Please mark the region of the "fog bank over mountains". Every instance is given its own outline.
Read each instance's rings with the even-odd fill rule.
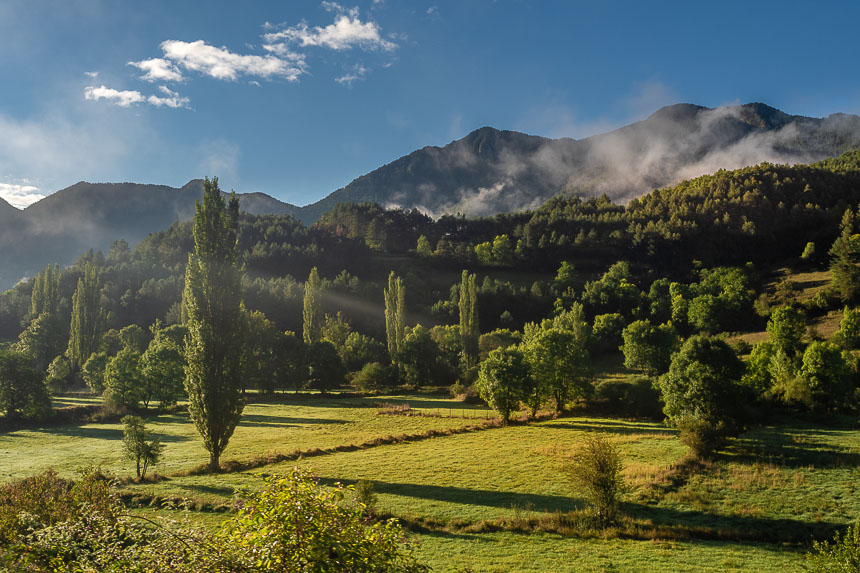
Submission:
[[[317,217],[339,201],[375,201],[388,206],[419,209],[433,215],[458,212],[474,216],[534,208],[559,192],[590,196],[606,194],[617,202],[624,202],[658,188],[722,169],[734,169],[767,161],[775,163],[808,163],[860,145],[860,116],[836,114],[823,119],[793,116],[760,103],[712,109],[686,103],[663,108],[644,120],[605,134],[580,139],[549,139],[485,127],[443,147],[426,147],[361,177],[317,203],[304,208]]]
[[[722,169],[734,169],[767,161],[775,163],[808,163],[860,146],[860,116],[837,114],[821,119],[790,115],[761,103],[711,109],[686,103],[663,108],[646,119],[608,133],[581,139],[553,139],[484,127],[442,147],[425,147],[360,177],[317,202],[303,207],[287,204],[263,193],[240,194],[240,208],[252,214],[291,214],[309,224],[340,202],[375,202],[387,207],[417,208],[433,216],[456,213],[478,216],[535,208],[557,193],[591,196],[604,194],[621,203],[658,188]],[[50,263],[69,264],[89,248],[104,250],[121,237],[133,245],[148,234],[193,216],[195,200],[202,196],[201,180],[194,180],[179,188],[131,183],[76,183],[19,211],[0,198],[0,288],[7,288],[22,277],[31,276]]]

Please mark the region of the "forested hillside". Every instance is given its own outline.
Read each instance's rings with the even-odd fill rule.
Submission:
[[[688,280],[695,268],[753,263],[762,269],[799,256],[808,241],[816,244],[820,258],[836,237],[843,212],[860,201],[860,152],[852,151],[832,160],[797,166],[764,164],[734,171],[722,171],[650,193],[625,207],[605,198],[557,197],[532,212],[504,214],[489,218],[442,217],[436,221],[416,211],[386,210],[371,204],[340,204],[309,228],[289,215],[241,216],[239,247],[245,270],[244,286],[248,308],[261,310],[282,329],[299,331],[303,281],[315,265],[330,288],[331,312],[341,311],[363,329],[378,335],[382,328],[379,294],[390,269],[401,273],[409,286],[408,312],[426,323],[445,322],[450,287],[457,282],[461,268],[473,269],[481,275],[483,298],[481,324],[488,330],[500,325],[499,316],[507,309],[517,325],[539,318],[552,305],[552,282],[561,260],[574,261],[579,283],[602,272],[618,260],[630,260],[634,274],[650,281],[659,275]],[[192,243],[189,223],[176,223],[168,230],[150,235],[132,249],[120,240],[106,253],[87,253],[63,274],[62,295],[69,302],[76,279],[87,261],[100,267],[104,282],[104,301],[111,325],[150,324],[156,319],[178,322],[184,267]],[[15,338],[28,314],[31,282],[24,282],[2,296],[2,337]]]

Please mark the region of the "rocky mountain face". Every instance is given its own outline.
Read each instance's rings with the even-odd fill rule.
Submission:
[[[655,189],[721,169],[734,169],[763,162],[792,163],[815,161],[860,145],[860,116],[837,114],[821,119],[790,115],[760,103],[733,107],[709,108],[684,103],[663,108],[643,121],[603,134],[579,140],[550,139],[485,127],[443,147],[425,147],[360,177],[320,201],[303,208],[300,217],[314,220],[340,201],[373,201],[383,205],[420,209],[435,215],[458,212],[473,216],[533,208],[559,192],[589,196],[604,194],[621,203]]]

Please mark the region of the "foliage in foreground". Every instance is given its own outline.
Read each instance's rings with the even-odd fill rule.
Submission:
[[[860,522],[857,522],[841,534],[837,533],[832,541],[813,542],[814,552],[809,554],[805,570],[815,573],[860,573]]]
[[[395,519],[373,523],[367,522],[364,504],[357,509],[344,506],[344,488],[339,486],[329,490],[321,489],[305,472],[295,469],[289,475],[266,477],[266,487],[258,493],[252,495],[237,516],[227,521],[222,532],[235,547],[252,570],[269,571],[424,571],[424,567],[417,564],[408,549],[404,549],[403,532]]]
[[[397,521],[373,522],[364,505],[348,506],[344,486],[323,489],[306,473],[295,469],[289,475],[267,477],[263,491],[249,495],[242,510],[213,534],[167,519],[127,514],[107,481],[99,472],[89,472],[76,484],[49,472],[0,487],[0,547],[0,565],[18,571],[93,572],[113,571],[230,572],[263,571],[296,572],[352,571],[357,572],[421,572],[427,569],[416,562]]]

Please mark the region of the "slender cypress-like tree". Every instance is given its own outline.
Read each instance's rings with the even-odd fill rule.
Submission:
[[[187,320],[185,387],[189,398],[189,411],[210,455],[209,465],[212,471],[220,470],[220,456],[226,447],[240,419],[244,404],[241,394],[241,359],[243,348],[241,312],[241,272],[238,265],[237,233],[239,212],[239,201],[232,192],[228,203],[221,194],[217,178],[204,180],[204,193],[202,202],[197,202],[193,231],[195,244],[194,252],[189,254],[183,299]]]
[[[101,305],[101,283],[97,267],[91,263],[87,263],[83,274],[78,280],[76,291],[73,296],[69,343],[67,351],[67,356],[74,371],[80,369],[97,347],[104,330],[105,312]]]
[[[392,270],[388,280],[388,288],[384,290],[385,318],[388,350],[393,362],[401,349],[405,335],[405,289],[400,278],[396,276]]]
[[[462,274],[459,296],[459,302],[460,334],[462,342],[464,359],[466,367],[470,368],[476,365],[478,360],[478,343],[480,334],[478,322],[476,288],[476,275],[470,275],[465,269]]]
[[[854,234],[855,216],[851,209],[847,209],[842,218],[840,236],[835,240],[829,252],[831,259],[830,269],[833,277],[832,283],[838,292],[843,302],[849,302],[855,299],[860,288],[860,269],[857,265],[858,260],[857,239]]]
[[[321,340],[321,331],[324,324],[324,317],[321,304],[321,281],[316,267],[313,267],[305,284],[305,289],[303,301],[303,339],[306,344],[312,344]]]
[[[59,291],[60,271],[58,265],[49,265],[34,278],[34,284],[31,299],[31,316],[34,318],[44,313],[55,314],[59,303],[60,289]]]

